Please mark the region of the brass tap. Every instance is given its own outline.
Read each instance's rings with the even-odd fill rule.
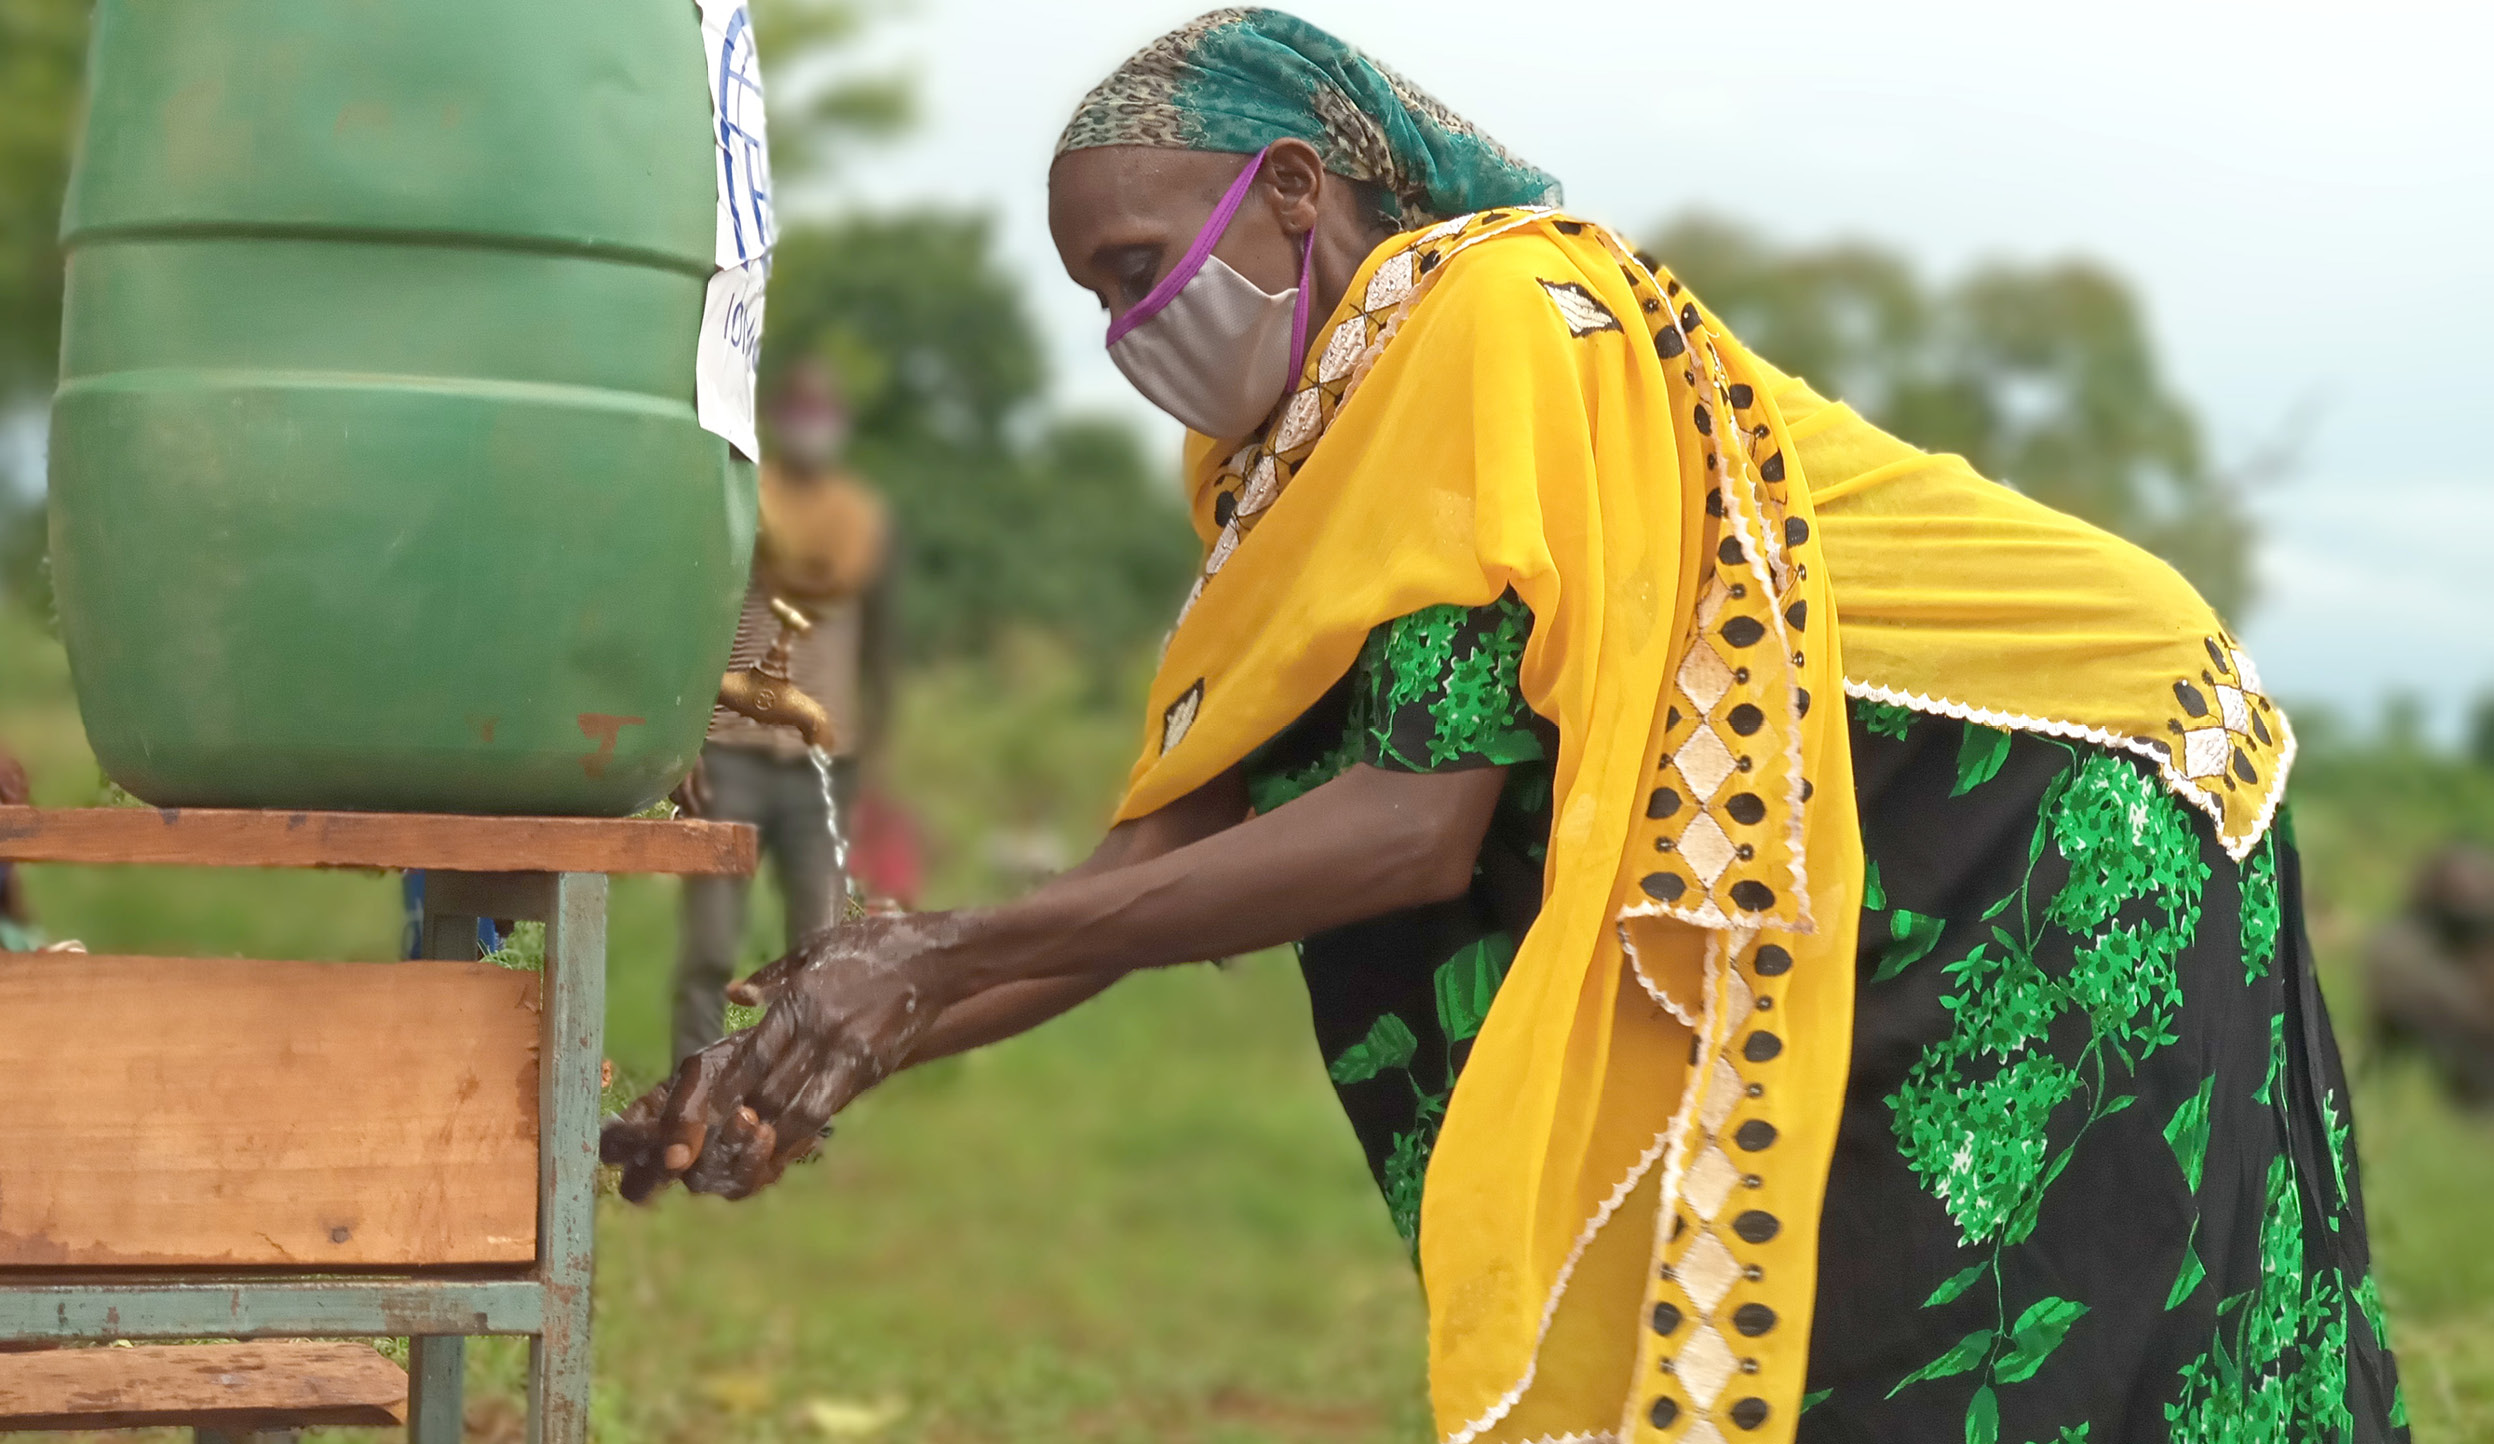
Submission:
[[[823,705],[795,685],[790,670],[790,653],[794,640],[810,633],[814,624],[800,610],[774,596],[769,607],[779,623],[777,635],[763,657],[750,667],[725,673],[717,695],[720,704],[762,725],[788,727],[800,734],[809,747],[830,751],[834,740],[830,717]]]

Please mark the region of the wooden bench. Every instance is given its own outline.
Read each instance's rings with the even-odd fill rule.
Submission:
[[[397,965],[45,954],[0,959],[0,1268],[403,1268],[452,1265],[526,1265],[536,1258],[540,978],[479,962],[416,962]]]
[[[90,1430],[190,1426],[234,1437],[320,1426],[394,1426],[407,1421],[408,1378],[400,1367],[366,1344],[299,1341],[237,1344],[69,1348],[29,1353],[0,1353],[0,1430]]]
[[[753,829],[718,823],[241,811],[0,807],[0,862],[426,869],[423,961],[393,965],[0,953],[0,1346],[133,1340],[409,1337],[407,1372],[364,1345],[266,1342],[0,1353],[0,1430],[192,1424],[205,1440],[323,1424],[405,1422],[413,1444],[457,1444],[465,1336],[492,1333],[530,1337],[530,1438],[538,1444],[585,1444],[608,873],[746,874],[755,866]],[[543,977],[476,962],[478,917],[546,923]]]

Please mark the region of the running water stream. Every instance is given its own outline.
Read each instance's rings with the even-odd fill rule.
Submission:
[[[809,746],[808,755],[813,765],[824,802],[826,825],[832,844],[834,866],[838,880],[833,905],[835,919],[842,922],[863,914],[849,871],[849,841],[833,783],[831,757],[821,746]]]

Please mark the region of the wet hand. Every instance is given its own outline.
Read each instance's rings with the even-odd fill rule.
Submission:
[[[948,913],[864,918],[814,934],[795,950],[730,989],[733,1001],[769,1008],[760,1023],[688,1057],[672,1077],[608,1123],[601,1138],[601,1158],[623,1167],[622,1195],[643,1202],[673,1180],[694,1191],[741,1199],[767,1185],[816,1148],[833,1114],[906,1063],[914,1046],[951,1001],[938,960],[960,928]]]

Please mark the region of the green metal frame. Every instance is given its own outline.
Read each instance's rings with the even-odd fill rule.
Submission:
[[[189,1272],[157,1275],[121,1271],[0,1275],[0,1340],[91,1341],[217,1337],[406,1336],[411,1340],[409,1438],[412,1444],[456,1444],[461,1435],[464,1340],[469,1335],[524,1335],[530,1339],[529,1438],[533,1444],[586,1444],[589,1435],[594,1221],[604,1009],[608,878],[601,873],[429,873],[420,952],[428,958],[473,958],[478,917],[543,921],[547,937],[540,1031],[538,1259],[526,1271],[367,1276]]]

